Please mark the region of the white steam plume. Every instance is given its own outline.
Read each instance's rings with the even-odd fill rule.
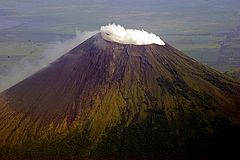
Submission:
[[[76,37],[70,40],[66,40],[65,42],[59,42],[49,45],[49,46],[41,55],[39,59],[31,61],[24,59],[22,60],[11,68],[9,70],[8,74],[0,78],[0,92],[14,85],[20,81],[26,78],[44,67],[72,49],[78,45],[98,32],[99,31],[85,32],[81,32],[77,31],[76,33]]]
[[[124,44],[144,45],[148,44],[152,44],[165,45],[164,41],[160,39],[161,38],[152,33],[149,33],[143,30],[130,29],[126,29],[120,25],[110,24],[106,26],[102,26],[100,31],[102,36],[105,40],[112,41]]]

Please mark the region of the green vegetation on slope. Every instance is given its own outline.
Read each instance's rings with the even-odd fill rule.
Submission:
[[[180,110],[176,112],[178,119],[169,121],[166,116],[164,111],[160,109],[150,109],[145,111],[147,115],[147,119],[140,120],[137,115],[128,125],[124,124],[124,120],[115,126],[106,129],[106,133],[98,145],[97,143],[96,149],[93,155],[98,155],[105,157],[117,156],[119,158],[133,157],[158,158],[164,159],[165,158],[180,159],[205,157],[218,158],[224,158],[221,156],[233,156],[240,152],[239,143],[240,126],[233,123],[225,117],[209,116],[191,111],[184,113]]]

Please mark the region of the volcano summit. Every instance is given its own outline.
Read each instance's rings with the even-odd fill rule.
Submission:
[[[240,83],[216,71],[193,60],[168,44],[161,41],[161,45],[155,43],[143,44],[124,44],[103,37],[102,35],[109,32],[103,32],[95,35],[67,53],[48,66],[0,94],[0,157],[28,157],[32,159],[41,157],[90,158],[109,158],[114,159],[126,158],[187,159],[208,159],[239,154],[240,142]]]
[[[123,44],[128,44],[141,45],[152,44],[165,45],[165,43],[159,37],[152,33],[149,33],[143,30],[130,29],[126,29],[120,25],[110,24],[106,26],[102,26],[100,30],[101,32],[102,37],[107,40],[117,42]]]

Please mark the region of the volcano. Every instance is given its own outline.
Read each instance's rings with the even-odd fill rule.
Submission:
[[[152,44],[137,45],[133,44],[123,44],[104,39],[102,35],[98,33],[70,51],[51,64],[36,73],[0,94],[0,157],[31,157],[32,159],[42,157],[85,157],[126,159],[139,158],[183,159],[188,158],[213,158],[238,154],[240,150],[240,83],[192,59],[166,43],[164,45]]]

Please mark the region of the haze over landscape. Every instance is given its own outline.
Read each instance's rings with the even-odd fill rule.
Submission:
[[[240,2],[236,0],[174,0],[170,1],[162,0],[129,0],[92,0],[88,1],[76,0],[20,1],[0,1],[0,159],[13,160],[22,159],[130,159],[231,159],[240,155],[240,26]]]

